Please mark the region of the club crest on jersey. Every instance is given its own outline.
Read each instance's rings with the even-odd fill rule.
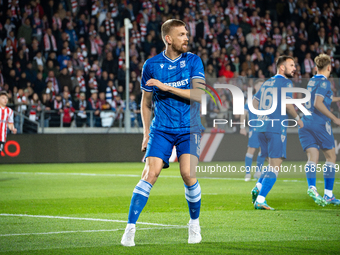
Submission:
[[[173,66],[169,65],[168,69],[171,70],[176,68],[176,66]]]
[[[165,64],[160,64],[160,66],[163,70],[164,65]]]
[[[185,61],[185,60],[181,61],[180,62],[180,68],[184,68],[186,66]]]

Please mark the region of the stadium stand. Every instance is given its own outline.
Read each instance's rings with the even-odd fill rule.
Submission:
[[[52,0],[47,1],[33,0],[3,0],[0,14],[0,90],[6,90],[10,96],[10,106],[17,112],[15,120],[19,132],[36,132],[36,127],[30,127],[30,122],[23,119],[32,120],[41,123],[46,127],[72,126],[76,127],[87,126],[96,127],[122,125],[124,116],[125,102],[125,44],[129,43],[130,63],[130,104],[132,125],[141,126],[139,105],[141,97],[140,80],[142,67],[145,60],[161,52],[165,48],[160,36],[160,27],[165,20],[172,18],[182,19],[186,22],[190,33],[189,50],[200,56],[205,67],[207,82],[216,80],[227,81],[233,77],[244,90],[248,87],[241,83],[246,78],[263,78],[272,76],[276,72],[275,61],[280,54],[286,54],[296,58],[297,70],[294,79],[295,85],[304,87],[303,78],[310,78],[314,71],[314,56],[323,52],[331,56],[333,69],[332,78],[340,78],[340,1],[317,1],[295,0],[281,1],[267,0],[263,1],[247,0],[231,1],[197,0],[118,1]],[[224,95],[222,108],[208,109],[219,116],[232,108],[230,95]],[[130,42],[125,41],[124,18],[129,18],[133,26],[130,32]],[[335,95],[340,95],[338,80],[334,79],[332,88]],[[335,103],[332,107],[332,111],[339,112],[339,105]],[[208,114],[206,125],[210,126]]]

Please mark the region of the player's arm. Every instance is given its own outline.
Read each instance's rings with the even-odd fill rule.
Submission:
[[[332,102],[339,102],[340,101],[340,97],[333,97],[332,100]]]
[[[303,128],[304,125],[302,121],[299,116],[295,110],[294,105],[290,104],[287,104],[286,107],[287,112],[296,120],[298,125],[299,125],[300,128]]]
[[[245,122],[247,118],[248,120],[249,118],[248,111],[245,110],[243,115],[241,115],[240,120],[241,123]],[[240,134],[244,135],[245,137],[247,134],[247,130],[246,132],[245,126],[242,126],[240,129]]]
[[[152,92],[148,92],[144,90],[142,90],[141,109],[141,114],[143,125],[143,139],[141,151],[146,151],[147,144],[149,139],[150,128],[152,109]]]
[[[332,113],[328,110],[324,103],[323,104],[324,98],[322,96],[316,95],[315,100],[314,107],[324,115],[331,119],[334,123],[340,126],[340,119],[338,118]]]
[[[253,105],[254,109],[258,110],[259,106],[259,101],[255,96],[253,99]]]
[[[147,81],[146,86],[154,86],[158,87],[162,91],[171,93],[180,97],[190,100],[201,102],[201,97],[205,92],[198,88],[204,88],[204,85],[205,81],[201,79],[193,79],[192,81],[193,85],[193,89],[182,89],[173,87],[166,85],[158,80],[155,79],[151,79]]]
[[[15,134],[17,133],[17,129],[15,128],[13,123],[8,123],[8,127],[14,135]]]

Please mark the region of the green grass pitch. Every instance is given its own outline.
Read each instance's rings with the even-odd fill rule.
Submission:
[[[136,247],[121,247],[120,242],[126,223],[132,191],[139,180],[144,163],[95,163],[91,164],[48,164],[0,165],[0,254],[161,254],[340,254],[340,207],[330,206],[318,207],[306,193],[307,185],[303,173],[291,175],[281,174],[274,187],[267,197],[268,204],[276,209],[275,211],[259,211],[253,209],[250,192],[256,181],[244,182],[243,178],[244,174],[234,174],[227,179],[217,178],[213,179],[203,178],[199,179],[202,190],[202,205],[200,219],[203,241],[198,245],[187,245],[188,231],[187,226],[189,215],[185,198],[183,183],[180,177],[178,163],[173,163],[169,169],[164,169],[152,190],[149,200],[140,217],[135,239]],[[340,198],[340,180],[336,179],[334,189],[336,197]],[[323,196],[323,179],[318,175],[317,187]],[[227,162],[240,168],[243,162]],[[299,165],[305,162],[285,162],[285,165],[293,164]]]

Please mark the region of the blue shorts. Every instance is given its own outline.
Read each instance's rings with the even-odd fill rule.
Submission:
[[[264,133],[260,131],[258,136],[259,140],[261,149],[261,153],[262,155],[266,155],[271,158],[286,158],[286,150],[287,138],[286,134],[272,133],[268,132]]]
[[[249,132],[248,147],[255,148],[259,148],[260,146],[258,136],[258,132],[253,129],[249,130]]]
[[[317,123],[314,122],[312,123],[308,121],[304,121],[304,127],[300,129],[299,130],[298,132],[301,145],[304,151],[309,148],[315,148],[324,150],[327,149],[331,149],[335,147],[335,143],[333,134],[330,122],[326,122],[325,124]]]
[[[173,146],[176,146],[177,158],[179,159],[182,154],[191,154],[199,158],[200,152],[200,144],[201,134],[197,133],[173,134],[163,132],[159,131],[152,131],[149,135],[149,139],[146,151],[145,158],[150,157],[157,157],[162,159],[165,164],[163,168],[169,168],[169,158],[171,157]]]

